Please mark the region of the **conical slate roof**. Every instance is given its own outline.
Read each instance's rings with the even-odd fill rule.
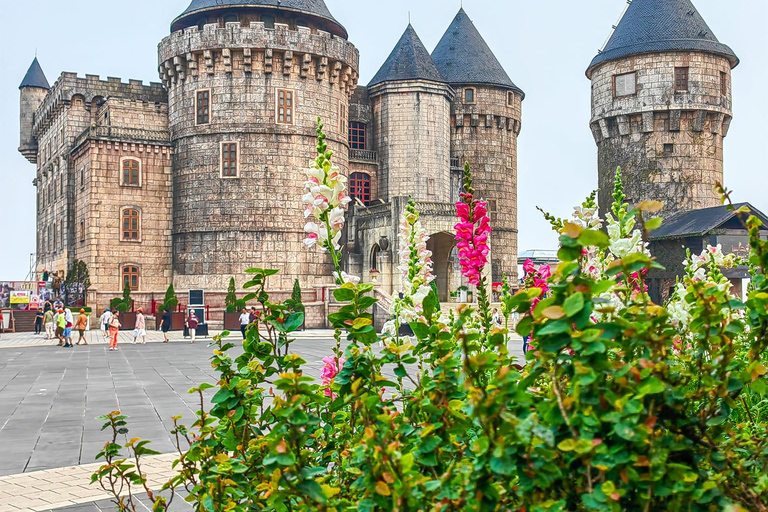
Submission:
[[[404,33],[383,65],[368,85],[370,87],[377,85],[384,82],[393,81],[423,80],[446,83],[444,79],[413,27],[410,23]]]
[[[188,8],[172,22],[172,32],[188,26],[180,22],[185,19],[208,11],[228,8],[245,7],[268,8],[286,11],[293,11],[314,16],[329,22],[339,30],[335,31],[344,37],[348,37],[346,30],[332,15],[323,0],[193,0]]]
[[[514,84],[467,14],[462,7],[445,33],[432,54],[432,59],[448,83],[455,84],[487,84],[498,85],[511,88],[523,94],[522,90]]]
[[[601,63],[633,55],[652,52],[675,51],[700,51],[722,55],[730,60],[732,67],[738,66],[739,60],[731,48],[719,42],[716,37],[690,0],[633,0],[605,47],[592,61],[586,75],[590,77],[592,70]]]
[[[26,87],[34,87],[46,89],[50,89],[49,83],[36,57],[35,57],[19,87],[19,89]]]

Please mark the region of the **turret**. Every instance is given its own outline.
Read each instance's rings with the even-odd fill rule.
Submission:
[[[522,102],[525,96],[522,90],[514,84],[465,11],[461,8],[432,54],[432,58],[442,75],[456,93],[451,106],[451,145],[454,165],[460,168],[468,161],[472,167],[477,194],[489,204],[494,229],[491,238],[493,280],[500,283],[506,271],[512,283],[516,283],[517,265],[517,138],[521,129]]]
[[[717,206],[721,203],[713,186],[723,180],[723,142],[732,119],[731,70],[740,62],[733,51],[718,40],[690,0],[633,0],[606,45],[593,60],[586,73],[592,84],[592,111],[591,128],[598,147],[599,199],[602,214],[610,207],[613,182],[617,166],[622,168],[625,190],[630,201],[659,200],[666,204],[662,213],[666,216],[676,212]]]
[[[35,57],[19,87],[20,91],[20,141],[19,152],[32,163],[37,163],[38,144],[33,129],[35,113],[50,90],[50,86],[36,57]]]
[[[454,93],[445,81],[413,27],[409,24],[399,41],[385,62],[369,84],[369,89],[375,126],[374,131],[379,139],[380,178],[379,197],[388,201],[396,197],[406,197],[410,195],[418,202],[451,202],[450,177],[450,103]]]
[[[304,287],[324,282],[331,273],[329,261],[302,247],[304,221],[302,214],[303,179],[298,171],[315,159],[317,118],[322,118],[335,162],[345,174],[348,166],[348,101],[357,84],[359,54],[346,37],[346,30],[332,17],[323,0],[196,0],[172,24],[172,33],[159,44],[159,70],[169,99],[169,126],[174,147],[173,177],[174,205],[173,233],[174,283],[177,289],[226,290],[232,275],[242,282],[244,269],[253,267],[285,269],[272,283],[277,289],[290,290],[296,278],[302,277]]]

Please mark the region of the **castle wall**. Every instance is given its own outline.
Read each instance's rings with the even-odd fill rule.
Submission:
[[[23,87],[20,91],[20,144],[18,148],[22,155],[32,163],[37,163],[38,144],[33,132],[35,113],[48,94],[48,90],[36,87]]]
[[[353,45],[344,39],[304,27],[292,32],[287,25],[276,24],[274,29],[266,29],[260,21],[245,27],[233,22],[223,27],[207,24],[201,32],[196,26],[170,35],[161,42],[159,49],[161,75],[168,89],[170,128],[174,145],[174,215],[173,226],[174,282],[177,289],[225,290],[232,276],[240,286],[245,281],[244,270],[253,267],[284,269],[272,281],[274,289],[290,289],[298,277],[304,286],[330,281],[331,269],[328,258],[315,249],[308,250],[304,245],[303,190],[304,170],[315,157],[317,117],[324,121],[329,147],[335,152],[334,161],[346,175],[348,168],[347,124],[350,95],[356,86],[358,54]],[[238,142],[238,177],[221,177],[221,142]],[[277,123],[277,90],[293,92],[293,117],[291,125]],[[210,123],[197,124],[195,105],[196,91],[210,90]]]
[[[713,189],[716,183],[723,181],[723,142],[731,121],[731,65],[725,57],[702,53],[678,53],[668,52],[635,56],[603,64],[594,70],[592,76],[592,131],[598,146],[599,200],[602,213],[610,206],[616,168],[621,166],[626,195],[633,204],[645,200],[661,200],[665,205],[662,215],[667,216],[676,211],[712,207],[720,204],[719,196]],[[636,71],[636,94],[623,97],[614,97],[614,76]],[[688,92],[675,92],[675,67],[689,67]],[[722,94],[722,73],[726,78],[726,94]]]
[[[460,166],[469,161],[478,198],[488,203],[493,231],[490,236],[492,252],[492,277],[494,282],[500,282],[505,271],[511,283],[517,282],[518,227],[517,220],[517,138],[521,129],[522,95],[504,88],[476,85],[455,85],[457,92],[452,104],[451,152],[453,157],[458,159]],[[475,90],[473,103],[466,103],[464,93],[465,86]]]
[[[385,83],[371,89],[373,117],[380,165],[379,182],[379,197],[387,201],[397,197],[413,196],[415,201],[436,202],[449,202],[451,198],[450,183],[450,89],[446,85],[422,81]]]

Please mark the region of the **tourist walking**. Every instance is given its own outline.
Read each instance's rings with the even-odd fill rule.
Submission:
[[[119,312],[115,311],[111,317],[109,323],[110,345],[109,351],[116,351],[119,349],[117,347],[119,331],[121,326],[119,319]]]
[[[112,314],[110,308],[106,308],[106,309],[100,318],[100,322],[101,330],[105,340],[109,340],[109,327],[110,321],[113,315]]]
[[[164,343],[169,343],[169,337],[168,332],[170,331],[172,322],[172,317],[171,313],[167,309],[163,308],[162,313],[161,322],[160,326],[164,336]]]
[[[134,337],[133,344],[137,343],[139,337],[143,338],[142,339],[142,344],[146,344],[146,321],[143,312],[142,308],[138,308],[137,313],[135,327],[133,334]]]
[[[66,308],[64,312],[66,323],[64,335],[67,340],[67,346],[72,348],[72,330],[74,326],[74,318],[70,308]]]
[[[88,345],[87,339],[85,337],[85,333],[87,329],[88,323],[88,317],[85,313],[85,309],[81,309],[79,316],[75,324],[75,328],[76,328],[79,334],[79,338],[76,344],[80,345],[82,341],[85,345]]]
[[[194,311],[195,310],[190,310],[189,315],[187,319],[186,324],[189,334],[191,337],[191,344],[194,344],[196,340],[196,330],[199,323]]]
[[[54,338],[54,331],[55,333],[54,324],[54,314],[52,308],[49,303],[46,304],[50,307],[44,311],[44,325],[46,333],[46,340],[50,340]]]
[[[57,312],[54,319],[56,326],[55,334],[59,341],[58,346],[65,347],[71,347],[66,340],[65,334],[66,324],[66,317],[64,311],[60,309]]]
[[[34,327],[36,335],[40,335],[42,331],[43,326],[44,314],[41,308],[38,308],[35,317]]]
[[[243,341],[247,340],[246,339],[246,332],[249,325],[251,322],[250,315],[245,307],[243,309],[239,318],[240,320],[240,327],[242,335]]]

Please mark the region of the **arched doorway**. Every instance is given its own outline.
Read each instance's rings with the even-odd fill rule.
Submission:
[[[454,271],[454,266],[452,261],[451,255],[456,243],[454,235],[445,232],[442,232],[431,235],[426,248],[432,252],[433,272],[436,278],[434,282],[437,286],[439,299],[442,302],[448,302],[449,300]]]

